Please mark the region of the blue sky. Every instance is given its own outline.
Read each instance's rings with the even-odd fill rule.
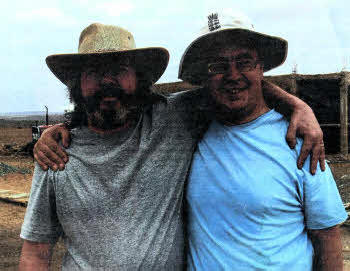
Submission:
[[[0,112],[44,111],[44,105],[48,106],[51,112],[61,111],[69,105],[65,86],[50,72],[45,63],[46,56],[58,53],[72,53],[77,52],[79,34],[85,27],[94,22],[118,25],[127,29],[134,34],[137,47],[160,46],[167,48],[170,53],[170,61],[166,72],[158,82],[170,82],[177,81],[178,66],[183,52],[196,35],[205,22],[206,15],[215,10],[228,9],[246,14],[252,21],[257,31],[285,38],[289,43],[289,51],[286,63],[265,75],[286,74],[291,73],[293,66],[297,64],[297,72],[303,74],[313,74],[339,72],[346,66],[350,70],[350,4],[349,0],[250,0],[243,1],[229,0],[179,0],[175,1],[107,0],[94,1],[90,0],[58,0],[54,1],[42,0],[35,1],[14,0],[3,2],[0,13],[2,20],[2,36],[0,45],[1,57],[1,81]]]

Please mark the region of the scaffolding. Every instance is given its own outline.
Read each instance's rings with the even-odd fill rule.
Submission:
[[[272,76],[267,76],[264,78],[280,86],[289,92],[296,95],[308,103],[314,111],[320,123],[322,129],[327,133],[327,129],[340,129],[335,133],[340,137],[336,140],[339,141],[339,152],[345,159],[349,159],[349,113],[348,108],[349,98],[348,94],[350,86],[350,72],[344,71],[338,73],[315,75],[304,75],[293,73],[288,75]],[[329,114],[325,113],[322,107],[328,106]],[[332,138],[328,138],[328,145],[333,143],[329,142]]]

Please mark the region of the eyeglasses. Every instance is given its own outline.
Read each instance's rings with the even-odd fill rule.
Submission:
[[[255,69],[258,63],[258,61],[251,59],[241,59],[243,60],[223,61],[211,63],[208,63],[208,74],[211,75],[220,74],[224,74],[228,72],[230,68],[230,63],[235,63],[235,68],[240,72],[247,72],[251,71]]]

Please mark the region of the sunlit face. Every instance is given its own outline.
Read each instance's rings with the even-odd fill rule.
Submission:
[[[134,68],[127,64],[120,64],[116,66],[95,67],[87,68],[81,75],[81,85],[82,95],[85,101],[85,105],[88,116],[90,126],[105,130],[113,129],[124,124],[128,119],[131,113],[135,111],[135,105],[129,102],[134,99],[137,88],[137,77]]]
[[[262,92],[261,82],[263,78],[263,65],[259,61],[257,51],[252,49],[242,48],[228,47],[222,49],[207,62],[214,63],[227,63],[223,66],[225,67],[224,72],[220,72],[216,74],[209,74],[207,85],[211,96],[223,113],[231,113],[238,118],[248,119],[256,114],[265,103]],[[251,70],[244,68],[247,63],[253,63]]]

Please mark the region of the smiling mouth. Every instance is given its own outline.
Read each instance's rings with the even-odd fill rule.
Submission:
[[[231,95],[235,95],[247,89],[246,87],[242,88],[223,88],[223,92],[226,94]]]
[[[234,95],[243,91],[245,89],[232,89],[229,93],[229,94],[233,94]]]

